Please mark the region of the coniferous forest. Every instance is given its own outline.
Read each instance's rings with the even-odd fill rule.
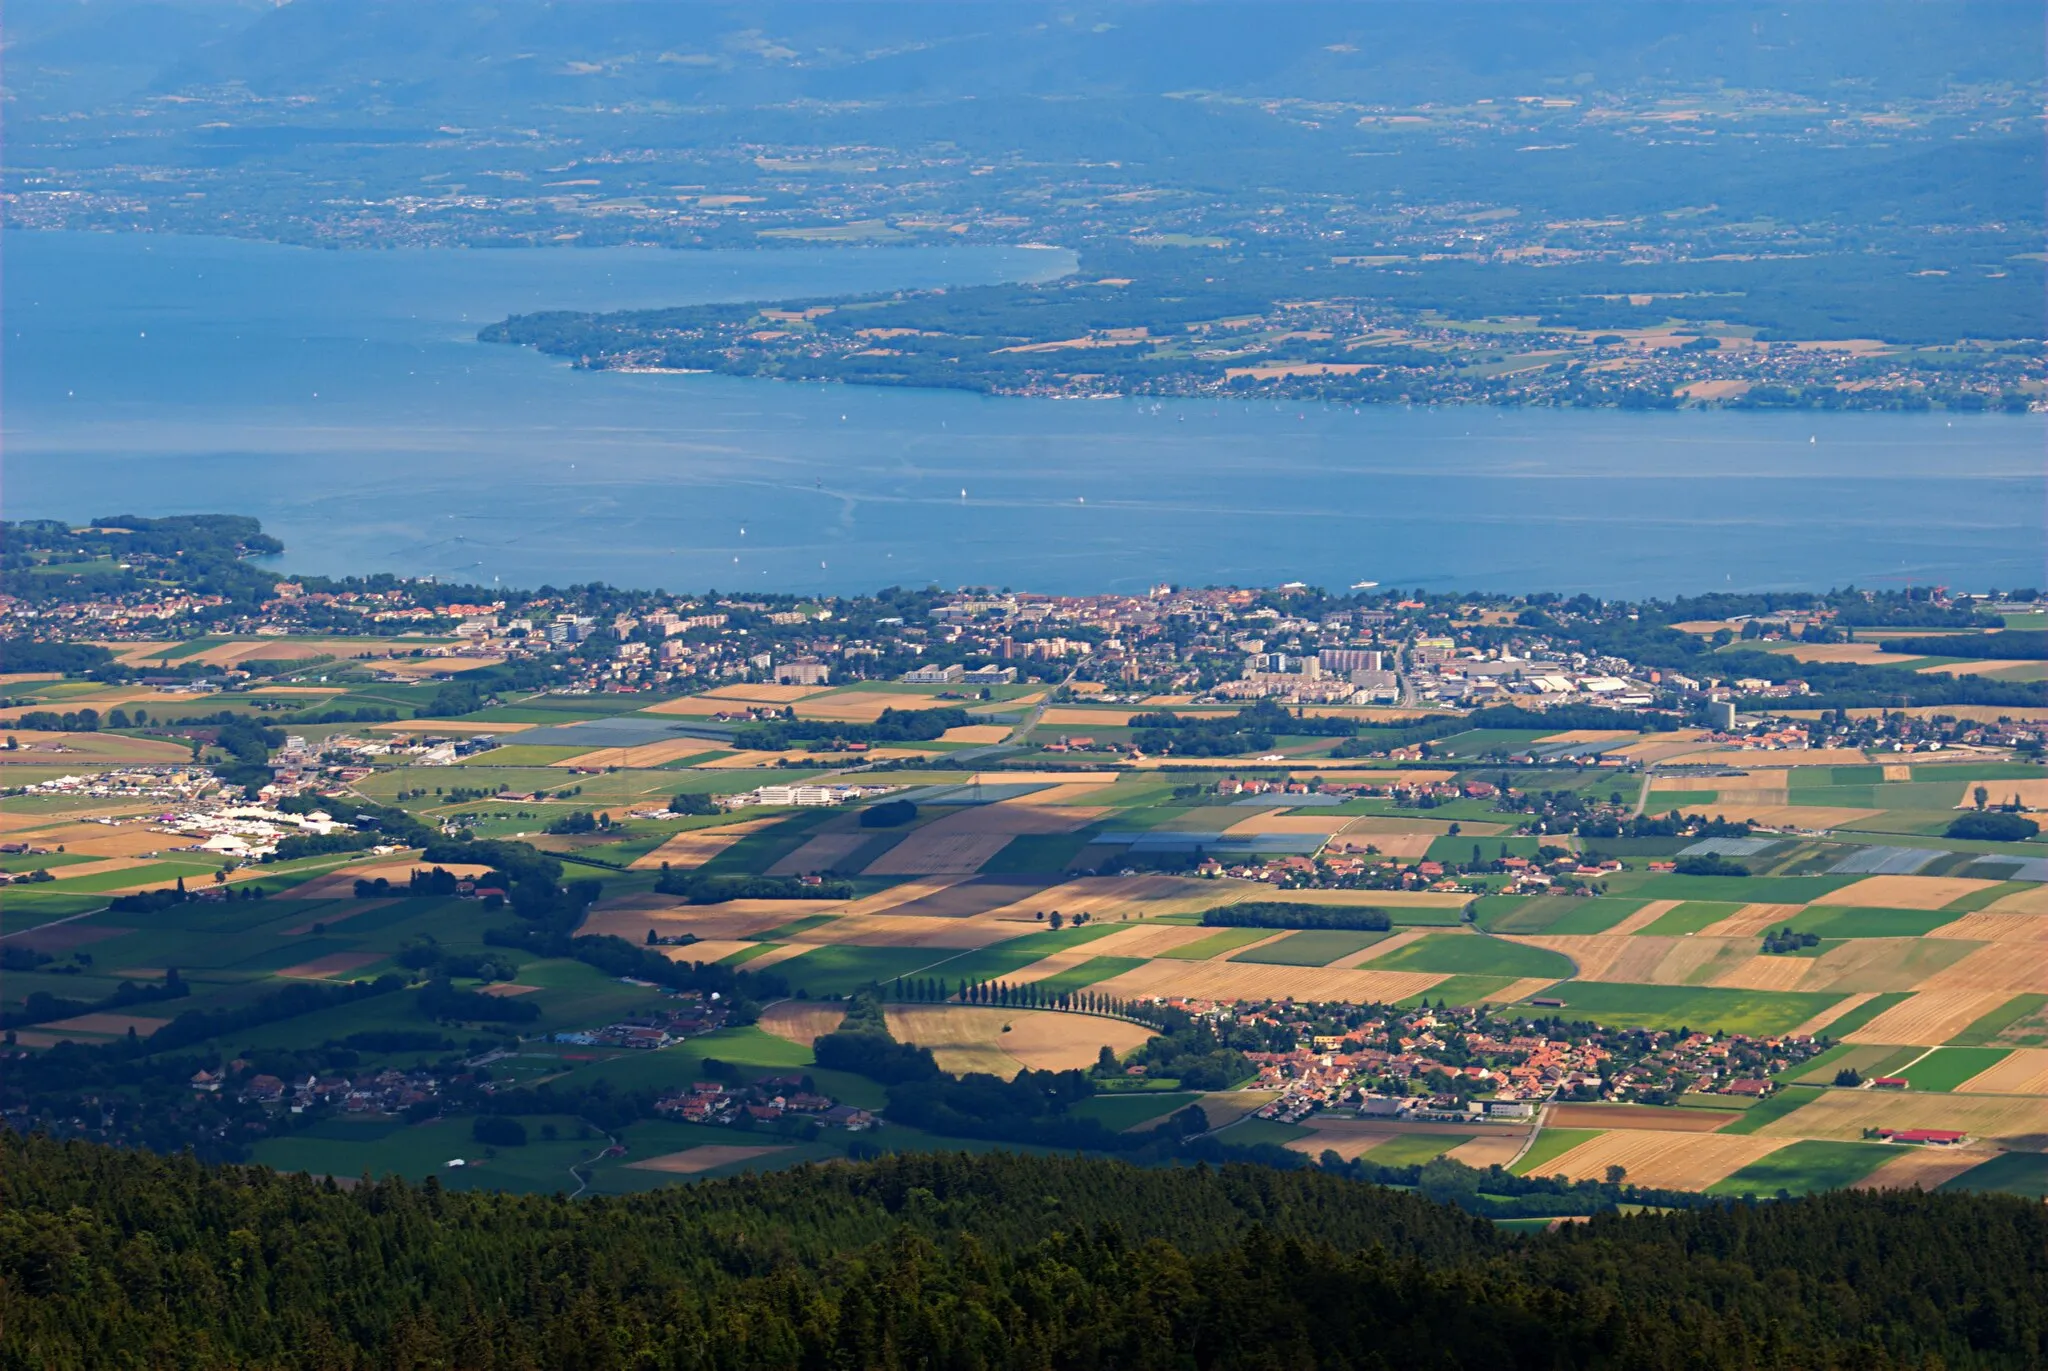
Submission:
[[[2048,1221],[2040,1204],[2005,1196],[1838,1192],[1793,1201],[1596,1219],[1545,1234],[1518,1235],[1409,1194],[1320,1174],[1248,1167],[1147,1169],[1082,1158],[928,1154],[743,1177],[619,1199],[465,1193],[389,1180],[344,1190],[308,1177],[0,1134],[0,1365],[9,1368],[188,1367],[371,1368],[1268,1368],[2026,1368],[2048,1362]]]

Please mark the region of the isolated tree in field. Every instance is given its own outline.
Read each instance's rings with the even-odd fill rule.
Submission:
[[[1605,1180],[1608,1185],[1620,1185],[1624,1180],[1627,1173],[1625,1167],[1619,1164],[1611,1164],[1605,1170]]]
[[[1974,793],[1975,808],[1981,811],[1987,807],[1989,796],[1988,788],[1980,784],[1975,788]]]

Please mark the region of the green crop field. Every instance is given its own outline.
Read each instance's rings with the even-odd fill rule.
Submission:
[[[1990,1043],[2002,1033],[2048,1006],[2048,994],[2024,994],[2015,997],[1972,1023],[1949,1042],[1951,1047],[1981,1046]]]
[[[1719,1132],[1731,1134],[1754,1134],[1771,1122],[1789,1115],[1820,1098],[1822,1091],[1808,1086],[1786,1085],[1755,1104],[1740,1118],[1723,1125]]]
[[[2009,1055],[2009,1049],[1965,1046],[1938,1048],[1905,1070],[1904,1075],[1913,1090],[1936,1092],[1952,1091]]]
[[[886,984],[896,978],[921,974],[932,968],[932,974],[947,975],[955,968],[934,969],[954,955],[948,950],[893,947],[867,947],[839,944],[822,946],[774,966],[800,994],[812,996],[842,996],[869,982]]]
[[[1432,986],[1428,990],[1399,1002],[1405,1007],[1440,1004],[1461,1006],[1485,1003],[1499,1004],[1504,1002],[1502,992],[1522,978],[1505,976],[1455,975]]]
[[[1637,899],[1489,896],[1477,900],[1475,912],[1478,925],[1489,932],[1509,934],[1595,934],[1604,932],[1644,906],[1647,900]]]
[[[1121,925],[1109,923],[1091,923],[1082,926],[1033,933],[988,947],[965,952],[931,949],[923,953],[934,965],[933,974],[949,980],[963,980],[975,983],[1004,978],[1052,953],[1083,945],[1115,932]]]
[[[1391,1138],[1370,1148],[1362,1157],[1371,1164],[1388,1167],[1404,1167],[1426,1163],[1469,1140],[1463,1135],[1411,1133]]]
[[[1325,966],[1341,958],[1360,951],[1390,936],[1382,932],[1343,930],[1311,930],[1292,933],[1274,942],[1237,953],[1227,960],[1252,963],[1300,966]]]
[[[1571,975],[1574,969],[1568,958],[1551,950],[1480,935],[1443,934],[1427,936],[1366,964],[1372,969],[1497,976],[1562,978]]]
[[[1515,1175],[1543,1175],[1545,1166],[1581,1144],[1600,1136],[1604,1130],[1573,1128],[1545,1128],[1538,1135],[1535,1141],[1519,1161],[1509,1168]]]
[[[1039,989],[1046,994],[1057,994],[1075,991],[1147,965],[1147,959],[1127,957],[1102,956],[1092,958],[1037,982]]]
[[[1817,906],[1807,908],[1788,922],[1796,932],[1812,933],[1824,939],[1920,937],[1957,919],[1957,912]]]
[[[1166,1116],[1199,1100],[1199,1094],[1174,1091],[1102,1093],[1074,1105],[1069,1112],[1076,1117],[1094,1119],[1113,1131],[1124,1131]]]
[[[1998,1191],[2039,1199],[2048,1198],[2048,1154],[2029,1152],[2006,1152],[1940,1185],[1937,1190],[1944,1192],[1971,1191]]]
[[[1645,935],[1672,936],[1690,936],[1736,913],[1742,906],[1734,903],[1707,901],[1689,901],[1680,904],[1638,931]]]
[[[1842,998],[1828,993],[1752,991],[1712,987],[1663,986],[1572,981],[1543,993],[1565,1001],[1563,1017],[1590,1019],[1608,1027],[1689,1028],[1764,1036],[1787,1032]]]
[[[1268,928],[1225,928],[1195,941],[1160,953],[1161,957],[1177,960],[1207,960],[1273,937],[1279,930]]]
[[[1293,1124],[1247,1116],[1217,1132],[1218,1139],[1234,1146],[1245,1147],[1261,1145],[1282,1146],[1314,1135],[1312,1130]]]
[[[568,1167],[589,1158],[606,1145],[604,1137],[571,1117],[524,1117],[530,1142],[524,1147],[487,1148],[471,1137],[472,1118],[451,1118],[408,1126],[389,1122],[324,1121],[303,1132],[262,1140],[254,1150],[255,1161],[278,1169],[344,1177],[398,1175],[414,1179],[436,1176],[450,1190],[572,1191],[578,1186]],[[540,1129],[552,1126],[558,1134],[556,1141],[542,1138]],[[445,1163],[458,1157],[467,1163],[451,1170]]]
[[[1854,1142],[1797,1140],[1744,1167],[1708,1188],[1709,1195],[1769,1197],[1783,1192],[1795,1195],[1840,1188],[1854,1184],[1900,1153],[1898,1148],[1886,1145]]]
[[[1074,833],[1062,834],[1022,835],[1015,837],[992,857],[982,864],[981,870],[984,875],[1055,875],[1063,871],[1091,840],[1092,829],[1084,829]]]

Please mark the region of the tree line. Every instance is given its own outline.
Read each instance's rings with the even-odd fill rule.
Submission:
[[[366,1181],[349,1191],[310,1178],[0,1133],[0,1367],[17,1371],[125,1365],[308,1368],[774,1368],[1277,1367],[1686,1368],[2031,1368],[2048,1359],[2048,1219],[2037,1202],[2003,1196],[1844,1191],[1785,1202],[1600,1217],[1553,1232],[1518,1237],[1453,1207],[1319,1170],[1200,1165],[1149,1169],[1071,1157],[907,1155],[595,1199],[446,1191],[437,1182]]]

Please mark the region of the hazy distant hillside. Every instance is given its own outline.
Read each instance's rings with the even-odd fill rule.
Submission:
[[[124,81],[156,94],[239,83],[258,96],[317,95],[360,109],[459,109],[473,102],[661,101],[682,104],[1154,94],[1193,90],[1398,103],[1560,91],[1730,86],[1829,96],[1853,88],[1921,98],[1956,84],[2035,82],[2040,77],[2043,17],[2038,4],[1648,4],[1202,3],[1192,0],[1067,5],[794,0],[760,4],[507,0],[486,4],[301,0],[278,6],[223,0],[21,0],[11,7],[10,76],[20,92],[57,107],[96,98]]]

